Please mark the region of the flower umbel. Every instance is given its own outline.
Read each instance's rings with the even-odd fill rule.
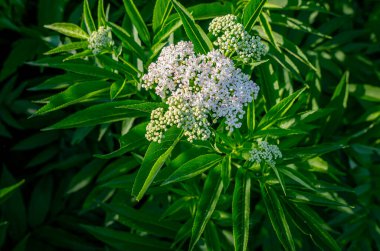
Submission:
[[[111,28],[109,27],[100,26],[98,30],[91,33],[91,34],[88,40],[89,43],[88,48],[92,50],[93,54],[98,54],[103,50],[109,48],[111,48],[114,44],[114,42],[111,37]]]
[[[149,66],[148,73],[143,76],[143,88],[148,89],[155,89],[156,94],[160,96],[169,107],[167,111],[160,108],[153,111],[151,115],[151,121],[147,127],[147,132],[146,136],[148,140],[160,142],[166,129],[174,125],[185,130],[184,134],[190,142],[194,140],[207,140],[211,134],[210,125],[220,118],[225,118],[226,129],[231,131],[241,126],[240,120],[244,114],[244,107],[257,96],[259,88],[247,75],[233,65],[233,61],[225,56],[219,50],[214,50],[205,55],[196,55],[191,42],[180,42],[176,45],[171,45],[163,49],[157,61]]]
[[[221,17],[214,18],[209,26],[209,30],[213,35],[217,37],[216,41],[214,43],[224,54],[229,55],[236,52],[238,57],[245,63],[249,62],[251,59],[258,61],[267,53],[267,49],[265,45],[261,42],[261,38],[257,36],[252,36],[245,30],[243,25],[237,21],[237,17],[233,15],[229,14]]]
[[[269,165],[270,166],[275,166],[276,162],[275,163],[275,159],[282,158],[282,154],[280,150],[277,145],[272,145],[265,141],[263,141],[258,144],[258,148],[255,148],[250,151],[250,156],[249,161],[259,163],[265,163]]]

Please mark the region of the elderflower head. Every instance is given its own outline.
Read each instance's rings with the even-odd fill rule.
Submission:
[[[155,89],[156,94],[163,99],[169,108],[165,111],[161,108],[154,110],[151,115],[151,120],[147,127],[147,139],[153,141],[160,142],[166,129],[174,125],[184,130],[184,134],[190,142],[194,140],[206,140],[211,136],[210,120],[214,123],[220,118],[225,118],[226,129],[231,131],[241,126],[240,120],[244,115],[244,107],[258,96],[259,87],[245,74],[239,69],[235,67],[232,60],[226,57],[219,50],[214,50],[205,55],[196,55],[193,48],[193,44],[189,42],[180,42],[176,45],[171,45],[164,48],[156,62],[149,66],[148,73],[143,76],[143,88],[148,89]]]
[[[263,141],[258,144],[258,148],[254,148],[249,152],[250,156],[249,161],[259,163],[263,163],[263,162],[269,165],[270,166],[275,166],[276,162],[275,163],[275,159],[282,158],[282,154],[280,150],[277,145],[272,145],[265,141]]]
[[[91,33],[91,34],[88,40],[89,43],[88,48],[92,50],[93,54],[98,54],[103,50],[111,47],[115,44],[110,35],[111,29],[112,28],[108,27],[100,26],[98,30]]]
[[[214,43],[224,54],[229,55],[236,52],[239,58],[245,63],[249,62],[252,59],[259,61],[267,52],[266,46],[261,42],[261,38],[257,36],[252,36],[245,30],[243,25],[237,21],[237,17],[233,15],[229,14],[221,17],[214,18],[209,26],[209,30],[213,35],[217,37],[216,41]]]

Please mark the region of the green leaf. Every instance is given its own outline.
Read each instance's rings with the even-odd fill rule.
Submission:
[[[33,236],[35,236],[40,240],[41,240],[44,246],[51,248],[51,246],[56,247],[52,250],[72,250],[91,251],[95,251],[93,250],[99,251],[97,244],[93,244],[77,234],[72,232],[67,231],[62,228],[58,228],[47,226],[43,226],[38,228],[33,231]],[[71,225],[67,219],[63,224],[69,224],[69,227],[74,227],[78,230],[78,233],[82,235],[83,233],[82,229],[78,228],[78,225],[76,224]],[[81,222],[76,218],[70,218],[71,221]]]
[[[17,245],[11,250],[14,251],[25,251],[27,247],[28,240],[30,236],[30,234],[27,234],[21,241],[17,243]]]
[[[155,52],[153,55],[154,56],[160,52],[161,50],[162,49],[157,50],[153,50],[156,47],[160,48],[159,44],[164,43],[163,47],[166,43],[168,41],[164,41],[172,34],[180,27],[181,27],[182,23],[181,19],[178,16],[174,18],[167,21],[154,37],[153,42],[155,46],[152,47],[152,51]]]
[[[166,185],[172,183],[181,181],[189,179],[200,174],[204,172],[222,160],[221,156],[217,154],[206,154],[197,157],[189,161],[182,165],[162,183],[162,185]]]
[[[69,51],[86,48],[88,47],[88,42],[86,41],[82,41],[84,42],[74,42],[66,44],[64,44],[58,47],[48,51],[43,54],[48,55],[49,55],[57,53]]]
[[[110,99],[113,100],[118,97],[118,96],[122,91],[125,87],[128,82],[126,78],[124,81],[120,80],[113,83],[110,88]]]
[[[291,107],[295,101],[301,94],[303,92],[307,89],[305,88],[302,89],[297,91],[282,100],[277,104],[270,109],[261,120],[258,126],[258,129],[261,130],[265,129],[269,127],[277,121],[282,118]]]
[[[317,206],[330,207],[348,207],[350,206],[346,204],[341,202],[333,198],[327,193],[312,193],[303,191],[295,190],[289,190],[287,196],[288,200],[298,203],[308,204]]]
[[[97,179],[97,183],[102,183],[104,182],[120,176],[126,174],[133,169],[139,165],[139,163],[134,157],[130,156],[123,156],[112,162],[104,168],[104,169],[99,175]]]
[[[201,194],[194,219],[192,230],[192,235],[190,243],[190,250],[193,250],[195,246],[200,238],[206,226],[214,211],[218,201],[223,188],[223,185],[220,174],[220,165],[210,171],[205,182],[203,190]]]
[[[121,76],[108,70],[101,68],[97,66],[85,63],[70,63],[66,62],[62,63],[53,63],[41,61],[38,61],[30,63],[32,65],[49,67],[62,69],[71,72],[88,76],[102,78],[117,80],[123,79]],[[76,57],[77,54],[72,55]]]
[[[261,130],[256,131],[253,135],[254,138],[267,137],[269,137],[268,136],[273,138],[278,137],[276,138],[285,137],[296,135],[309,134],[305,131],[296,129],[286,129],[279,127],[281,128],[273,128],[272,126],[272,128]]]
[[[188,8],[188,12],[191,13],[195,20],[205,20],[228,14],[232,12],[233,7],[232,3],[226,2],[221,3],[219,2],[209,3],[199,4],[192,6]],[[169,17],[165,23],[163,24],[161,28],[155,35],[153,42],[156,46],[160,43],[165,42],[166,45],[166,39],[183,24],[177,12]]]
[[[90,81],[96,79],[93,77],[91,77],[83,75],[72,73],[65,73],[67,74],[58,75],[48,79],[42,83],[36,86],[29,88],[28,90],[34,91],[47,90],[60,89],[64,89],[71,85],[75,83]]]
[[[98,0],[97,13],[98,23],[98,27],[103,26],[107,25],[106,24],[107,19],[104,8],[104,1],[102,0]]]
[[[53,192],[53,181],[52,176],[47,175],[40,179],[39,181],[35,186],[33,190],[29,204],[28,211],[29,220],[28,220],[31,227],[35,227],[40,225],[44,222],[49,211]]]
[[[278,52],[281,52],[279,46],[278,48],[277,42],[274,35],[270,24],[268,18],[269,20],[269,17],[263,13],[264,14],[259,16],[259,17],[262,28],[265,33],[268,40]],[[262,37],[264,37],[263,35]]]
[[[22,239],[25,236],[27,228],[26,212],[23,197],[21,191],[18,189],[14,189],[12,196],[7,199],[6,203],[1,205],[1,213],[3,218],[9,221],[8,231],[8,235],[11,239],[16,240]],[[1,179],[0,183],[2,187],[8,187],[13,185],[17,183],[10,172],[3,165]]]
[[[147,45],[150,45],[150,35],[146,25],[139,12],[132,0],[123,0],[124,6],[126,10],[128,16],[131,20],[133,24],[136,28],[142,41]]]
[[[88,185],[89,185],[92,180],[93,180],[105,163],[105,161],[100,159],[95,159],[81,168],[80,171],[75,174],[72,178],[68,186],[66,194],[74,193],[82,189]]]
[[[93,56],[93,52],[91,50],[87,49],[86,50],[73,54],[63,59],[62,62],[63,62],[76,59],[86,59],[88,57]]]
[[[138,201],[142,198],[157,174],[173,150],[176,145],[179,141],[182,135],[178,128],[172,128],[166,132],[165,137],[161,143],[152,142],[149,146],[147,150],[142,164],[138,172],[133,186],[132,193]]]
[[[324,129],[325,134],[324,132],[323,137],[327,137],[333,134],[340,124],[339,122],[342,120],[344,112],[347,107],[349,84],[348,85],[349,79],[349,72],[345,72],[335,90],[329,104],[328,104],[327,108],[331,108],[335,109],[330,115],[327,119]]]
[[[187,8],[189,13],[193,16],[195,20],[205,20],[214,18],[220,16],[226,15],[232,13],[234,8],[232,3],[230,2],[212,2],[208,3],[201,3]]]
[[[3,247],[5,240],[5,239],[7,235],[7,231],[9,224],[7,221],[2,221],[0,224],[0,247]]]
[[[309,179],[306,176],[302,175],[300,171],[294,170],[291,168],[283,167],[285,168],[279,168],[279,171],[285,175],[289,178],[298,183],[304,187],[313,191],[317,191],[316,190],[313,186],[313,182]]]
[[[285,249],[295,251],[295,247],[293,238],[286,218],[284,209],[275,191],[271,187],[264,184],[265,183],[260,183],[261,194],[270,220],[273,228],[279,240]]]
[[[358,99],[373,102],[380,102],[380,94],[379,96],[380,91],[380,87],[372,85],[366,84],[354,84],[350,83],[349,86],[349,93]]]
[[[283,158],[280,163],[293,163],[296,161],[305,162],[305,161],[322,155],[331,152],[341,149],[345,148],[348,146],[347,145],[340,143],[326,143],[322,144],[308,147],[295,147],[291,149],[288,149],[282,150],[283,154]]]
[[[22,180],[17,183],[13,185],[3,188],[0,189],[0,205],[4,203],[13,193],[16,189],[20,187],[25,181],[26,180]]]
[[[177,1],[176,0],[172,0],[174,7],[179,15],[181,19],[186,33],[190,40],[193,42],[195,51],[199,53],[205,54],[212,49],[212,44],[210,40],[202,29],[202,28],[198,26],[195,22],[193,17],[192,16],[186,9],[186,8]]]
[[[44,26],[44,27],[58,32],[65,35],[70,37],[77,38],[81,39],[86,40],[89,38],[89,35],[78,26],[74,24],[68,23],[53,23],[55,24],[45,25]]]
[[[231,178],[231,167],[232,169],[231,162],[231,155],[227,155],[223,158],[221,166],[221,175],[223,184],[224,192],[226,192],[226,191],[229,186]]]
[[[205,229],[204,234],[205,239],[208,250],[216,251],[220,251],[222,250],[221,247],[220,239],[219,239],[217,227],[215,225],[212,221],[209,221]]]
[[[245,28],[248,32],[252,30],[258,17],[259,17],[263,7],[266,2],[266,0],[250,0],[249,2],[244,9],[243,14],[243,23]]]
[[[248,104],[247,113],[247,125],[249,134],[251,137],[253,133],[255,128],[256,123],[255,110],[255,104],[252,100],[252,102]]]
[[[96,238],[117,250],[136,250],[147,251],[156,250],[161,251],[159,250],[165,251],[170,250],[170,243],[162,241],[157,240],[152,238],[143,237],[136,234],[132,234],[125,231],[120,231],[114,230],[110,228],[93,226],[87,225],[80,225],[87,231]]]
[[[153,19],[152,23],[153,25],[153,29],[154,33],[157,33],[161,28],[163,24],[165,24],[166,21],[171,12],[173,6],[170,0],[157,0],[153,11]]]
[[[139,58],[144,59],[145,59],[144,51],[143,50],[140,45],[136,43],[132,35],[127,32],[126,30],[119,26],[111,22],[107,22],[107,25],[111,27],[113,34],[115,34],[126,46],[126,48],[136,53]]]
[[[83,14],[84,22],[86,26],[88,33],[90,34],[95,31],[97,30],[95,26],[95,25],[91,12],[89,5],[88,0],[84,0],[83,7]]]
[[[124,154],[140,147],[146,144],[148,144],[148,142],[145,137],[147,123],[142,123],[132,128],[127,134],[123,135],[120,139],[120,149],[117,150],[108,154],[100,155],[102,154],[96,154],[95,157],[106,159],[112,159],[110,158],[118,157]]]
[[[13,146],[12,150],[15,150],[22,151],[34,149],[44,146],[48,145],[53,142],[57,140],[59,138],[59,134],[56,132],[44,132],[40,133],[36,133],[26,138],[25,138]]]
[[[166,208],[165,212],[161,215],[160,220],[166,219],[165,218],[183,210],[187,210],[191,205],[193,200],[195,200],[195,197],[188,196],[186,197],[180,198],[174,201],[173,204],[172,204]]]
[[[250,205],[250,200],[251,180],[246,171],[240,168],[237,172],[235,179],[235,186],[233,194],[232,208],[233,224],[233,231],[235,250],[239,251],[243,251],[247,250],[248,241],[249,237],[249,227]]]
[[[324,34],[316,30],[311,27],[306,23],[301,20],[291,17],[285,14],[277,14],[271,13],[270,17],[271,19],[271,23],[283,26],[287,28],[289,28],[306,32],[316,35],[323,38],[330,39],[331,39],[331,36],[327,35]]]
[[[33,116],[46,114],[47,113],[64,108],[71,105],[76,104],[80,102],[84,102],[87,100],[92,100],[92,98],[108,91],[109,87],[109,83],[104,81],[91,81],[72,85],[64,91],[58,94],[49,97],[48,103],[35,112]]]
[[[123,224],[134,229],[137,229],[141,231],[147,232],[154,235],[166,238],[174,238],[175,235],[180,225],[169,221],[159,222],[157,215],[151,212],[145,212],[142,210],[137,210],[124,204],[118,203],[111,204],[101,204],[102,208],[109,212],[116,214],[118,217],[118,221]]]
[[[126,61],[121,61],[123,62],[117,61],[116,61],[110,57],[105,55],[98,55],[97,57],[101,63],[102,62],[106,67],[109,67],[115,70],[117,70],[121,73],[127,74],[133,77],[140,75],[140,71],[133,66],[133,65]]]
[[[145,104],[140,101],[134,100],[128,100],[124,101],[117,101],[100,104],[92,106],[83,110],[77,112],[67,117],[53,125],[49,127],[44,129],[45,130],[70,128],[92,126],[96,125],[124,120],[125,118],[132,117],[142,117],[149,116],[150,112],[155,109],[161,106],[161,104],[155,103],[145,103]]]
[[[323,249],[327,248],[331,250],[339,251],[341,249],[335,240],[326,230],[328,226],[315,212],[305,205],[303,205],[296,203],[289,203],[293,212],[297,215],[294,219],[299,219],[300,224],[296,225],[303,231],[306,231],[310,236],[316,245],[323,248]]]

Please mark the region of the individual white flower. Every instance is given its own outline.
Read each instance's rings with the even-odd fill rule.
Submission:
[[[275,163],[275,159],[282,158],[282,154],[280,150],[277,145],[272,145],[265,141],[260,141],[257,148],[252,149],[249,153],[250,154],[249,161],[259,163],[265,163],[269,165],[270,166],[275,166],[276,162]]]
[[[143,76],[143,87],[147,89],[155,89],[156,94],[160,96],[169,107],[165,113],[162,107],[152,112],[151,121],[147,128],[147,140],[159,141],[163,138],[163,133],[168,127],[175,126],[182,128],[189,141],[198,140],[206,140],[211,136],[210,120],[214,123],[220,118],[225,118],[226,128],[231,131],[241,126],[240,120],[244,115],[244,107],[257,97],[259,88],[248,76],[239,69],[235,67],[232,60],[226,57],[219,50],[214,50],[205,55],[196,55],[191,42],[180,42],[176,45],[171,45],[163,49],[157,61],[149,66],[148,73]]]
[[[220,17],[214,18],[211,22],[209,26],[209,30],[216,38],[214,45],[220,49],[224,54],[229,55],[235,52],[240,59],[245,63],[246,63],[253,59],[258,61],[267,53],[267,49],[265,45],[261,42],[261,38],[257,36],[252,36],[245,30],[243,25],[238,22],[236,16],[230,14]]]
[[[88,48],[92,50],[93,54],[98,54],[103,50],[109,48],[110,48],[114,45],[114,41],[112,40],[111,33],[111,28],[109,27],[100,26],[98,30],[91,33],[91,34],[88,40],[89,43]]]

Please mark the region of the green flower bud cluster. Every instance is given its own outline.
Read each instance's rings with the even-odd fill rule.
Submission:
[[[114,41],[112,40],[111,33],[111,28],[109,27],[100,26],[98,30],[93,32],[90,36],[88,40],[89,43],[88,48],[92,50],[93,54],[97,55],[105,49],[112,48],[113,44],[114,46]]]
[[[249,152],[250,156],[249,161],[259,163],[265,163],[269,165],[270,166],[275,166],[276,162],[275,163],[275,159],[282,158],[282,154],[278,146],[276,145],[272,145],[265,141],[261,141],[260,143],[259,141],[258,147],[253,149]]]
[[[220,49],[225,55],[231,55],[235,52],[240,60],[242,60],[245,64],[253,60],[259,61],[267,52],[266,46],[261,42],[261,38],[258,36],[252,36],[245,30],[243,25],[237,21],[237,17],[233,15],[229,14],[221,17],[214,18],[209,26],[209,30],[216,38],[214,45]]]

